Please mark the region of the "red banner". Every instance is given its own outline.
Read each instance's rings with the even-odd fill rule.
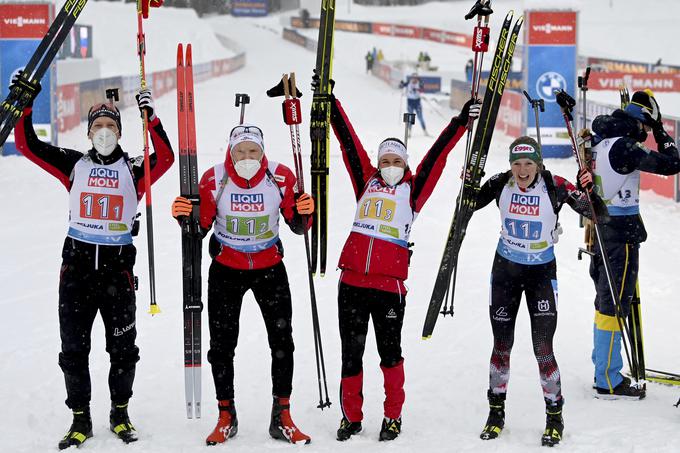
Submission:
[[[422,28],[422,39],[433,41],[446,44],[463,46],[467,47],[471,47],[472,43],[472,36],[464,34],[429,28]]]
[[[57,87],[57,113],[58,131],[63,132],[76,127],[80,124],[80,95],[79,84],[61,85]]]
[[[16,39],[31,38],[42,38],[46,33],[50,24],[50,11],[51,5],[45,4],[26,4],[22,5],[14,4],[5,4],[0,7],[0,38],[12,38]]]
[[[577,16],[575,11],[530,11],[528,21],[528,41],[524,44],[531,45],[576,45],[576,24]]]
[[[591,72],[589,82],[589,88],[596,90],[605,90],[616,91],[622,86],[626,87],[632,92],[649,88],[656,92],[680,92],[680,74],[668,73],[669,74],[655,73],[640,74],[636,73],[608,72]]]
[[[422,37],[422,28],[414,26],[393,24],[379,23],[373,23],[373,33],[375,34],[384,35],[417,39]]]
[[[523,96],[518,92],[506,90],[503,94],[502,100],[499,108],[496,126],[496,130],[501,132],[511,137],[517,137],[523,135],[522,120],[522,102]]]
[[[153,91],[154,96],[159,97],[175,88],[176,82],[176,70],[166,70],[164,71],[158,71],[151,74]]]

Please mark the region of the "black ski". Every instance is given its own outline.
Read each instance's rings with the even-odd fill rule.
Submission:
[[[311,118],[310,132],[312,145],[311,163],[312,195],[318,205],[313,215],[312,238],[312,269],[314,273],[317,268],[317,255],[320,275],[324,276],[326,268],[327,246],[329,156],[330,128],[330,95],[331,91],[330,80],[332,72],[333,44],[333,38],[335,19],[335,0],[322,0],[321,5],[320,23],[317,47],[316,72],[319,78],[318,88],[314,91],[310,118]]]
[[[177,97],[178,119],[180,195],[190,200],[193,206],[191,216],[181,219],[182,256],[184,334],[185,393],[188,418],[201,418],[201,314],[203,306],[201,300],[201,272],[202,238],[199,215],[199,193],[196,148],[195,119],[193,87],[193,73],[191,44],[187,44],[185,60],[183,53],[182,44],[178,44],[177,57]]]
[[[453,314],[453,296],[455,288],[458,255],[470,219],[473,213],[488,152],[502,96],[510,69],[517,40],[523,21],[523,17],[519,17],[510,33],[510,27],[513,16],[512,10],[507,15],[504,21],[493,58],[492,65],[484,96],[481,113],[475,133],[471,153],[465,163],[465,175],[457,200],[453,219],[431,297],[423,329],[422,338],[427,339],[431,337],[438,316],[445,300],[451,299],[451,308],[447,311],[446,306],[442,314]]]
[[[19,119],[24,109],[33,99],[33,93],[22,85],[34,85],[39,83],[52,62],[70,31],[86,4],[88,0],[67,0],[58,13],[36,50],[23,70],[23,74],[20,82],[12,86],[7,97],[2,103],[0,109],[0,146],[3,145]]]

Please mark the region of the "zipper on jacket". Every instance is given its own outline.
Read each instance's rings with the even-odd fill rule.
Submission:
[[[247,258],[248,256],[249,265],[249,269],[252,270],[253,268],[253,262],[251,254],[246,252]]]
[[[368,275],[370,266],[372,250],[374,239],[372,236],[370,239],[366,262],[365,275]]]

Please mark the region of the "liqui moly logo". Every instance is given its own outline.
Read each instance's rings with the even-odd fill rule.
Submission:
[[[95,187],[110,188],[114,189],[119,187],[119,174],[117,170],[115,170],[104,168],[93,168],[90,172],[88,183],[88,187]]]
[[[366,193],[383,193],[393,195],[396,193],[396,187],[386,186],[382,186],[378,180],[374,179],[371,183],[367,189]]]
[[[46,25],[46,18],[37,18],[18,16],[11,18],[4,18],[4,25],[13,25],[17,27],[21,27],[31,25]]]
[[[540,197],[538,196],[523,195],[514,193],[516,194],[512,194],[509,212],[513,214],[532,216],[539,216],[539,209]]]
[[[264,199],[263,194],[231,194],[231,210],[235,212],[260,212],[264,211]]]

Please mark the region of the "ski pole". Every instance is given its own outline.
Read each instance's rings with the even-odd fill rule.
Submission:
[[[242,93],[237,93],[235,96],[235,107],[241,107],[240,114],[240,119],[239,124],[243,124],[244,122],[245,110],[245,106],[250,103],[250,98],[248,94]]]
[[[493,12],[490,0],[477,0],[464,19],[467,20],[477,16],[477,24],[473,31],[473,37],[471,47],[474,53],[474,60],[472,69],[471,86],[470,94],[472,99],[477,99],[481,82],[481,77],[484,55],[488,50],[490,38],[490,31],[489,24],[490,16]],[[452,295],[455,290],[455,284],[457,276],[457,266],[455,266],[449,280],[444,298],[444,305],[441,313],[444,317],[448,314],[453,315],[453,300]],[[473,129],[474,119],[470,118],[467,124],[466,146],[465,151],[465,158],[463,162],[463,174],[465,179],[466,163],[470,161],[472,149]],[[461,211],[463,207],[460,202],[463,198],[463,193],[465,189],[465,184],[463,180],[463,186],[460,191],[454,212],[454,220],[462,218]],[[454,266],[454,259],[452,255],[449,263],[449,267]]]
[[[583,76],[578,76],[578,84],[580,96],[582,103],[582,128],[587,129],[587,106],[586,93],[588,90],[588,80],[591,69],[588,65]],[[580,261],[584,253],[594,257],[592,237],[592,223],[582,216],[579,216],[579,227],[585,227],[585,248],[580,247],[577,256]],[[592,155],[590,148],[585,140],[579,148],[579,152],[587,168],[591,168]]]
[[[608,255],[600,229],[600,223],[597,215],[595,211],[591,195],[588,191],[585,191],[590,209],[595,235],[605,270],[610,295],[616,307],[615,315],[619,328],[622,334],[621,337],[630,370],[637,370],[638,366],[636,358],[630,354],[627,340],[631,338],[631,333],[626,319],[621,316],[623,311]],[[586,168],[584,163],[580,156],[571,123],[573,119],[571,112],[576,104],[576,102],[565,90],[555,90],[556,100],[562,111],[563,116],[571,142],[572,150],[576,158],[579,170]],[[637,385],[638,381],[637,376],[633,376]]]
[[[582,127],[584,130],[587,126],[587,105],[586,94],[588,90],[588,80],[591,69],[589,65],[585,70],[584,76],[578,76],[578,86],[581,93],[582,109]]]
[[[284,95],[283,110],[284,123],[289,126],[296,178],[296,192],[300,194],[304,193],[304,174],[300,140],[299,125],[302,120],[301,109],[295,82],[295,73],[291,73],[289,78],[288,74],[284,74],[282,78]],[[312,261],[308,230],[304,228],[303,234],[307,263],[307,272],[310,291],[310,295],[313,329],[319,400],[318,408],[322,410],[331,405],[328,394],[327,382],[320,327],[313,275]],[[303,216],[304,220],[308,222],[308,216]]]
[[[532,99],[526,90],[522,90],[526,98],[527,98],[533,109],[535,114],[535,122],[536,126],[537,142],[541,148],[541,139],[539,119],[539,110],[544,113],[545,109],[544,99]]]
[[[408,143],[408,138],[410,134],[410,130],[412,126],[415,122],[415,117],[417,116],[413,113],[404,113],[403,116],[403,121],[405,125],[404,140],[404,144],[406,148]]]
[[[146,109],[142,111],[143,132],[144,170],[144,181],[146,205],[148,253],[150,288],[150,302],[149,313],[153,315],[160,313],[160,309],[157,304],[156,300],[155,283],[155,267],[153,233],[153,216],[151,192],[151,172],[149,148],[148,127],[148,119]],[[145,70],[145,58],[146,50],[145,37],[143,29],[143,18],[148,16],[148,0],[137,0],[137,26],[138,30],[137,37],[138,54],[140,62],[140,91],[147,89],[147,84]]]

